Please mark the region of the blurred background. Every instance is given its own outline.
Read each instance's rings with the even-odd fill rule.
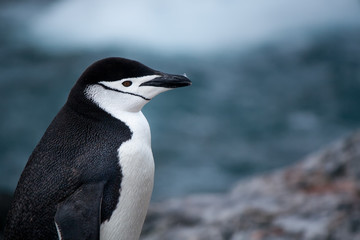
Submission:
[[[237,180],[290,165],[310,153],[358,128],[360,123],[360,2],[355,0],[321,0],[313,1],[263,0],[223,1],[217,0],[179,1],[153,0],[115,1],[73,0],[43,1],[16,1],[0,0],[0,191],[12,193],[30,154],[53,118],[65,102],[72,86],[87,66],[99,59],[111,56],[119,56],[134,59],[161,71],[180,74],[185,73],[194,82],[191,87],[165,93],[157,97],[142,110],[151,125],[153,150],[156,164],[155,188],[153,195],[153,201],[202,192],[223,192],[230,188]]]

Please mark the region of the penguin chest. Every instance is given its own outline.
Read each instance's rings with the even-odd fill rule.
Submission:
[[[125,239],[130,240],[139,238],[146,215],[153,188],[154,176],[154,162],[151,147],[151,143],[150,128],[145,118],[142,114],[134,118],[123,120],[129,127],[132,133],[131,139],[121,144],[118,150],[119,165],[121,166],[122,178],[119,201],[109,220],[105,222],[101,225],[101,239]]]

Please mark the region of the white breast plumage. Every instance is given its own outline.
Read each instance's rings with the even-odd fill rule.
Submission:
[[[154,164],[151,146],[151,140],[150,129],[147,121],[142,112],[131,113],[127,112],[123,112],[118,116],[114,116],[127,124],[132,133],[132,138],[126,142],[122,143],[118,150],[119,162],[123,176],[121,185],[119,202],[110,219],[102,224],[100,230],[100,239],[103,240],[107,239],[126,240],[138,239],[140,235],[142,227],[147,211],[150,200],[153,187],[154,171]]]

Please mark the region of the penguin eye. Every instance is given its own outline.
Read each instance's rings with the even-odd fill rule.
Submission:
[[[132,85],[132,82],[130,81],[124,81],[122,84],[123,86],[128,87]]]

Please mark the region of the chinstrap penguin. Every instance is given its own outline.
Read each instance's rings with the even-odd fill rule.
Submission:
[[[91,64],[80,77],[70,92],[67,102],[53,120],[31,155],[18,183],[11,208],[8,215],[5,230],[5,239],[32,239],[61,239],[65,240],[84,239],[99,239],[134,240],[139,238],[153,189],[154,165],[149,124],[141,111],[142,107],[158,94],[171,89],[191,85],[190,81],[186,76],[166,74],[152,69],[138,62],[122,58],[107,58]]]

